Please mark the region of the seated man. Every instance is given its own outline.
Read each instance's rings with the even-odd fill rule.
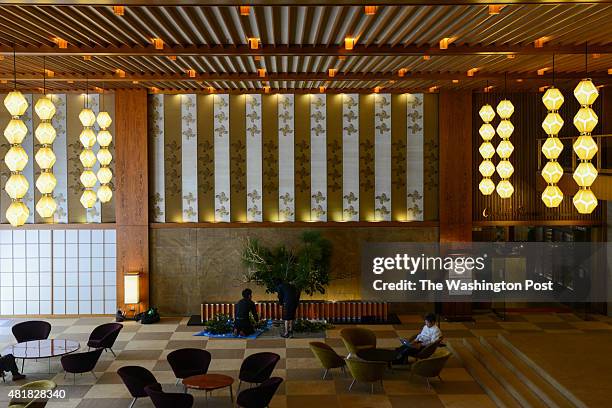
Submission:
[[[255,331],[251,322],[250,315],[252,315],[255,322],[259,320],[257,313],[255,304],[252,300],[252,290],[248,288],[242,291],[242,299],[236,304],[235,311],[234,335],[247,336],[253,334]]]
[[[8,354],[0,357],[0,372],[4,373],[5,372],[11,372],[13,381],[24,379],[26,376],[19,373],[17,365],[16,365],[14,356],[12,354]]]
[[[424,348],[442,339],[442,333],[436,323],[436,317],[434,313],[430,313],[425,316],[425,324],[420,333],[411,342],[406,339],[400,339],[401,344],[403,345],[397,348],[398,356],[396,362],[398,364],[405,364],[409,356],[415,356]]]

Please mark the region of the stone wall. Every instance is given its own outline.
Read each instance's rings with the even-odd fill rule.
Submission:
[[[150,230],[150,271],[151,305],[157,306],[163,315],[185,315],[198,313],[202,301],[213,302],[222,301],[232,302],[239,299],[241,290],[248,285],[241,280],[246,268],[241,264],[241,252],[247,237],[255,237],[264,245],[273,246],[284,244],[290,247],[298,245],[304,228],[292,227],[266,228],[211,227],[207,228],[156,228]],[[360,298],[360,247],[365,242],[438,242],[438,227],[386,227],[372,226],[368,227],[316,227],[333,244],[332,267],[332,282],[325,295],[316,295],[316,299],[341,300]],[[262,289],[251,284],[255,299],[273,299],[273,295],[265,294]]]

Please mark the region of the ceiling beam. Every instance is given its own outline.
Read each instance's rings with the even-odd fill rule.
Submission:
[[[30,56],[183,56],[334,56],[420,56],[424,55],[439,56],[478,55],[520,55],[585,54],[585,45],[546,45],[537,49],[533,44],[519,45],[449,45],[448,49],[443,50],[436,47],[421,47],[413,45],[407,46],[402,45],[392,46],[370,46],[356,45],[353,50],[347,50],[339,46],[329,47],[320,45],[314,46],[291,45],[287,46],[265,46],[256,50],[250,49],[247,45],[233,46],[212,46],[202,45],[173,47],[166,45],[163,50],[156,50],[153,45],[144,46],[77,46],[69,44],[67,48],[61,49],[56,46],[37,46],[17,47],[13,50],[12,46],[0,45],[0,55],[11,56],[14,51],[17,55]],[[612,54],[612,44],[600,45],[593,44],[588,47],[588,53],[607,54]]]
[[[330,0],[323,3],[327,6],[342,5],[346,6],[355,5],[404,5],[413,6],[446,5],[452,6],[459,5],[508,5],[541,4],[612,4],[612,0]],[[121,4],[125,6],[233,6],[244,5],[244,3],[236,0],[122,0]],[[81,6],[92,5],[117,5],[117,1],[109,0],[0,0],[0,3],[10,5],[62,6],[73,5]],[[291,6],[322,6],[322,0],[249,0],[248,5],[271,6],[280,6],[284,5]]]
[[[400,77],[396,74],[386,73],[371,73],[365,74],[357,73],[337,74],[333,77],[329,77],[326,73],[269,73],[265,77],[261,77],[254,73],[246,73],[230,74],[224,73],[198,74],[194,77],[190,77],[186,74],[168,73],[140,74],[132,74],[126,73],[124,77],[115,74],[101,73],[86,74],[66,73],[54,73],[54,77],[46,78],[46,82],[91,81],[113,82],[154,81],[188,81],[192,82],[205,81],[311,81],[382,81],[439,80],[459,80],[463,81],[476,80],[502,80],[506,78],[510,80],[536,80],[550,82],[553,78],[552,74],[540,75],[536,73],[510,74],[490,72],[478,72],[469,78],[465,72],[450,72],[446,73],[432,72],[407,72],[404,77]],[[21,73],[17,75],[18,82],[37,81],[42,81],[42,73]],[[555,72],[555,79],[559,80],[568,79],[580,79],[584,77],[584,73],[569,72],[571,73]],[[612,80],[612,76],[606,71],[591,71],[588,76],[595,79],[608,79]],[[0,73],[0,80],[4,82],[13,82],[13,73]]]

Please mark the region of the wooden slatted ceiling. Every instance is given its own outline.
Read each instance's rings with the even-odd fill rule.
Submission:
[[[500,15],[489,15],[487,6],[470,5],[436,6],[380,6],[374,16],[364,15],[362,6],[252,6],[250,16],[240,16],[237,7],[215,6],[192,6],[126,7],[124,16],[115,16],[111,6],[0,6],[0,49],[5,57],[0,63],[0,77],[5,81],[13,69],[10,54],[14,45],[18,52],[18,70],[30,87],[38,86],[32,77],[42,72],[42,57],[29,54],[47,54],[46,66],[61,78],[73,80],[75,86],[91,76],[94,87],[107,82],[109,87],[146,86],[177,89],[197,89],[212,86],[230,89],[261,89],[262,83],[251,78],[262,67],[271,75],[280,74],[278,81],[272,79],[272,88],[301,89],[325,86],[331,89],[357,89],[381,86],[391,89],[442,87],[480,87],[485,78],[499,76],[506,72],[527,79],[537,75],[537,70],[551,67],[551,51],[579,53],[586,42],[601,56],[589,60],[589,71],[603,83],[609,82],[608,71],[612,66],[612,24],[612,4],[541,4],[505,6]],[[574,77],[584,71],[584,60],[576,55],[558,55],[556,67],[559,77]],[[412,73],[389,84],[387,79],[340,78],[344,75],[395,75],[401,67]],[[65,39],[69,44],[67,52],[96,54],[88,62],[78,55],[60,55],[53,37]],[[358,39],[355,54],[340,59],[346,35]],[[259,59],[246,45],[248,37],[259,37],[263,45]],[[330,68],[337,68],[339,75],[335,81],[319,79]],[[488,55],[498,50],[526,53],[509,60],[506,55]],[[151,41],[153,37],[164,39],[164,51],[155,51]],[[125,71],[127,76],[121,82],[110,85],[118,68]],[[438,43],[444,37],[455,38],[447,50],[439,50]],[[534,41],[544,35],[550,38],[543,48],[533,48]],[[191,68],[204,77],[191,82],[185,72]],[[67,84],[50,80],[49,88],[66,89]],[[294,81],[284,80],[282,74],[305,74]],[[467,78],[465,72],[473,67],[480,70],[473,79]],[[531,84],[532,88],[544,85],[551,80],[545,77]],[[178,74],[184,77],[165,80],[168,74]],[[422,58],[423,52],[433,54],[429,61]],[[167,57],[173,53],[178,54],[175,61]],[[461,80],[453,85],[450,76]],[[240,75],[229,79],[228,74]]]

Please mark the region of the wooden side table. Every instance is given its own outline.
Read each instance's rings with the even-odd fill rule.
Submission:
[[[232,386],[234,382],[233,378],[229,376],[220,374],[204,374],[189,377],[182,380],[182,382],[185,387],[185,393],[189,389],[205,390],[206,404],[208,404],[208,394],[215,390],[229,387],[231,407],[234,403]]]

